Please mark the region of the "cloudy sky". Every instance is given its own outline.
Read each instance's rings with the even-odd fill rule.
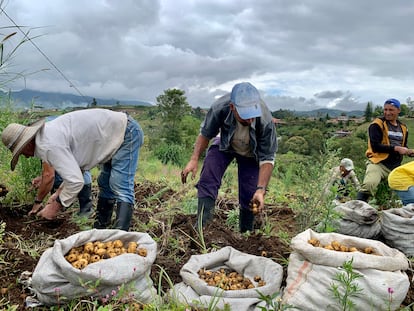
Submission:
[[[17,73],[23,77],[5,85],[14,90],[24,87],[35,90],[79,94],[100,98],[112,98],[156,102],[156,97],[169,87],[185,90],[188,101],[192,106],[209,107],[215,98],[229,91],[234,84],[241,81],[250,81],[256,86],[271,109],[308,110],[327,107],[348,111],[353,109],[364,110],[368,100],[379,106],[388,98],[394,97],[405,103],[408,97],[414,98],[414,2],[403,0],[176,0],[3,0],[0,15],[1,37],[17,31],[16,35],[3,42],[3,59],[15,48],[26,33],[32,40],[20,46],[2,67],[1,75]],[[7,26],[19,25],[16,30]]]

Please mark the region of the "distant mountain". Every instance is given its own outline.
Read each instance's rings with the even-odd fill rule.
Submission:
[[[86,107],[96,100],[96,105],[101,106],[115,106],[119,105],[134,106],[152,106],[152,103],[136,100],[136,101],[116,99],[103,99],[86,96],[81,96],[70,94],[35,91],[35,90],[24,89],[24,90],[13,92],[0,92],[1,99],[2,98],[12,97],[13,105],[18,108],[27,108],[34,107],[48,109],[64,109],[74,107]],[[0,101],[3,106],[4,101]]]
[[[133,101],[129,100],[113,99],[104,99],[87,96],[81,96],[72,94],[62,93],[44,92],[27,89],[11,92],[1,92],[0,90],[0,106],[5,105],[8,101],[1,100],[3,98],[7,98],[10,96],[12,98],[13,106],[20,109],[25,109],[33,107],[43,109],[56,109],[61,110],[76,107],[89,107],[95,100],[97,106],[106,106],[110,107],[119,105],[126,106],[154,106],[151,103],[137,100]],[[317,110],[307,111],[292,111],[293,114],[300,117],[324,117],[328,115],[331,117],[337,117],[343,114],[350,116],[360,117],[364,115],[364,111],[347,111],[347,112],[335,109],[322,108]]]
[[[322,108],[318,109],[309,111],[293,111],[294,115],[304,117],[324,117],[329,114],[329,117],[336,117],[340,116],[344,114],[351,117],[353,116],[357,117],[361,117],[364,115],[364,111],[356,111],[358,110],[352,111],[344,111],[336,109]]]

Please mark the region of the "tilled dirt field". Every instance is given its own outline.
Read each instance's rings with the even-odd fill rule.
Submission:
[[[18,310],[25,310],[24,301],[29,292],[17,281],[23,271],[33,272],[38,261],[38,257],[34,259],[36,253],[53,245],[54,240],[65,238],[81,230],[79,226],[71,220],[74,210],[70,209],[60,214],[57,220],[53,221],[38,220],[26,215],[32,206],[0,206],[0,219],[6,223],[6,232],[4,238],[4,243],[0,247],[1,258],[5,258],[4,262],[0,262],[1,287],[0,304],[8,301],[10,305],[19,305]],[[195,215],[188,215],[179,210],[169,211],[165,208],[165,203],[173,196],[180,196],[162,185],[152,183],[136,184],[136,193],[137,205],[134,214],[132,230],[138,222],[146,224],[152,223],[157,225],[148,226],[148,233],[158,241],[158,254],[151,273],[156,288],[168,289],[169,284],[158,284],[160,268],[164,269],[174,284],[181,282],[180,269],[188,260],[190,256],[201,253],[200,245],[194,239],[195,233],[192,225],[195,223]],[[258,234],[242,235],[236,230],[232,230],[226,222],[228,215],[236,206],[237,201],[233,199],[220,199],[214,221],[204,230],[204,239],[206,248],[210,250],[220,248],[229,245],[240,251],[251,254],[271,258],[282,265],[286,264],[290,251],[288,244],[283,240],[273,235],[264,235]],[[267,213],[267,221],[272,223],[272,233],[283,232],[288,238],[297,234],[295,216],[291,210],[284,205],[266,205]],[[406,305],[414,301],[413,288],[411,288],[404,303]],[[174,247],[169,241],[174,240]]]

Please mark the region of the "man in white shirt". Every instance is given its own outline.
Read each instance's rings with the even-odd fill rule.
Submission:
[[[7,125],[2,134],[2,140],[5,146],[11,150],[13,156],[10,169],[14,170],[20,155],[39,158],[53,167],[63,180],[61,187],[50,198],[46,206],[36,215],[49,219],[54,219],[61,208],[70,206],[76,199],[77,195],[84,185],[83,172],[100,164],[101,171],[98,179],[99,191],[95,228],[106,228],[110,226],[113,209],[116,203],[116,222],[114,227],[123,230],[129,230],[135,200],[134,193],[134,178],[138,163],[139,151],[143,141],[143,132],[137,121],[123,112],[117,112],[105,109],[87,109],[67,113],[53,120],[46,123],[42,120],[30,126],[26,126],[14,123]]]

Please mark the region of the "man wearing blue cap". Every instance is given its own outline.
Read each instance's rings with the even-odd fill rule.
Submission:
[[[386,179],[391,171],[402,164],[403,155],[407,155],[411,156],[414,152],[413,150],[407,148],[407,143],[408,131],[407,126],[398,120],[398,116],[400,112],[400,102],[396,99],[392,98],[385,101],[384,108],[383,117],[375,119],[370,125],[368,129],[369,136],[368,141],[368,147],[366,154],[368,159],[366,169],[365,176],[359,192],[356,199],[368,202],[369,197],[374,195],[381,180]]]
[[[200,219],[203,226],[213,219],[215,203],[224,173],[231,162],[235,159],[238,165],[238,176],[240,211],[239,224],[240,232],[253,231],[254,215],[249,206],[250,202],[257,202],[259,212],[264,208],[264,197],[274,166],[275,154],[277,150],[276,128],[272,120],[272,115],[265,103],[261,99],[258,91],[253,85],[247,82],[243,82],[235,85],[230,93],[218,99],[211,107],[201,125],[200,133],[196,141],[191,159],[181,173],[182,183],[186,182],[188,175],[191,171],[193,180],[198,170],[198,161],[212,139],[212,143],[206,155],[198,182],[196,186],[198,190],[198,201],[197,224]]]

